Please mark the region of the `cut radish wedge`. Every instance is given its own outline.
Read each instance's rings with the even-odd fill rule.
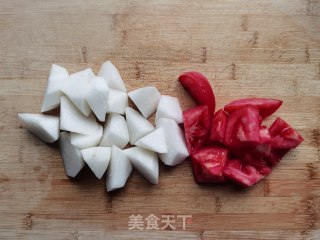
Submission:
[[[158,158],[157,154],[151,151],[138,147],[134,147],[126,149],[124,151],[128,156],[131,162],[135,169],[141,173],[150,183],[154,184],[158,184],[159,171],[159,167]]]
[[[47,86],[42,104],[41,108],[41,112],[45,112],[53,109],[59,106],[60,104],[60,99],[63,93],[62,94],[62,89],[64,85],[68,81],[69,75],[67,70],[59,65],[53,64],[50,71]]]
[[[70,75],[69,79],[63,87],[62,91],[66,94],[66,95],[73,103],[85,116],[89,116],[91,112],[91,109],[88,104],[86,100],[86,95],[88,87],[88,84],[95,76],[91,69],[89,68],[76,73]]]
[[[174,166],[179,164],[185,160],[189,155],[184,136],[183,132],[178,125],[176,121],[172,120],[173,119],[160,118],[157,122],[157,128],[163,128],[167,145],[168,151],[167,153],[160,153],[158,154],[161,161],[165,164],[170,166]]]
[[[92,79],[92,80],[88,85],[88,87],[86,97],[87,102],[92,110],[95,114],[99,120],[99,121],[104,122],[106,117],[107,110],[108,104],[109,89],[104,79],[99,77],[96,77]]]
[[[122,149],[128,144],[129,140],[129,135],[127,125],[125,120],[123,116],[122,116],[118,114],[112,113],[107,116],[107,118],[104,127],[104,131],[103,136],[99,145],[102,146],[111,147],[114,145]]]
[[[137,111],[129,107],[127,107],[125,112],[126,114],[126,119],[128,127],[130,144],[134,144],[141,138],[150,133],[155,129],[153,125]]]
[[[80,151],[82,155],[84,160],[99,180],[100,179],[101,179],[107,168],[108,167],[111,155],[111,148],[107,147],[95,147],[91,148],[87,148]]]
[[[127,93],[121,91],[110,89],[109,92],[107,108],[107,112],[109,113],[113,113],[124,114],[125,112],[125,110],[128,106],[128,97]]]
[[[103,127],[99,125],[97,130],[94,133],[90,134],[84,134],[70,132],[71,137],[71,143],[75,146],[80,149],[89,148],[97,146],[101,140],[103,133]]]
[[[128,94],[130,98],[137,107],[144,117],[147,118],[151,116],[156,110],[161,97],[161,95],[157,88],[153,87],[145,87],[133,91],[128,93]]]
[[[26,129],[39,138],[43,141],[48,143],[52,143],[56,141],[59,137],[59,118],[57,117],[40,114],[18,113],[18,117]]]
[[[168,96],[166,95],[162,95],[159,102],[157,109],[156,116],[156,121],[161,118],[167,118],[175,120],[178,124],[183,122],[182,110],[181,109],[178,99],[175,97]]]
[[[118,90],[124,92],[126,92],[126,89],[123,81],[117,69],[110,61],[105,61],[107,62],[103,63],[98,73],[98,76],[104,78],[104,79],[109,87],[112,89]]]
[[[71,140],[70,135],[68,132],[61,132],[60,135],[59,144],[61,157],[63,161],[65,172],[67,176],[72,177],[76,177],[80,170],[84,167],[85,163],[82,157],[80,150],[75,147],[75,146],[71,144]]]
[[[108,192],[111,191],[124,187],[125,184],[132,171],[132,167],[131,163],[127,154],[116,146],[112,146],[111,160],[110,161],[107,172],[106,179],[106,187]]]
[[[164,129],[160,127],[161,128],[159,128],[145,136],[136,142],[135,145],[141,147],[145,149],[159,153],[167,153],[168,151],[166,140],[164,132]]]
[[[60,129],[72,132],[86,134],[92,134],[96,132],[100,125],[96,122],[94,115],[89,115],[91,116],[87,117],[80,112],[72,103],[67,97],[63,96],[61,97],[60,118],[61,116],[60,123]]]

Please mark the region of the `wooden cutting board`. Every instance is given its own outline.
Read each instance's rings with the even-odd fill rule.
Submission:
[[[0,239],[7,239],[291,239],[320,239],[320,150],[320,2],[316,0],[257,1],[243,0],[185,1],[181,0],[149,1],[131,0],[115,1],[87,1],[1,0],[0,5],[0,95],[1,110],[0,129]],[[184,110],[194,105],[189,97],[175,79],[184,70],[193,69],[203,72],[210,80],[215,92],[219,108],[231,100],[251,96],[260,96],[284,99],[284,104],[277,113],[295,127],[306,139],[298,148],[290,152],[266,179],[250,189],[243,190],[228,184],[209,186],[200,186],[194,183],[189,161],[174,168],[160,166],[160,183],[156,186],[149,185],[137,172],[133,173],[124,189],[113,193],[106,193],[104,180],[98,181],[87,168],[74,181],[66,178],[57,146],[46,145],[23,129],[17,118],[17,112],[39,112],[51,63],[60,64],[73,72],[89,67],[96,71],[102,63],[109,59],[118,67],[129,91],[140,87],[154,85],[163,93],[178,97]],[[175,229],[147,230],[147,220],[143,230],[129,230],[130,215],[140,215],[143,221],[154,215],[162,221],[170,214]],[[187,219],[184,231],[179,215],[193,215]],[[266,121],[269,125],[275,116]]]

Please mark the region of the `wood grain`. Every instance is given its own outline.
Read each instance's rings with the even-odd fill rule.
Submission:
[[[165,0],[161,1],[133,0],[114,1],[94,0],[47,1],[3,0],[0,4],[0,101],[1,105],[0,132],[0,239],[244,239],[320,239],[320,53],[320,0],[255,0],[226,0],[199,1]],[[270,176],[257,185],[247,190],[242,190],[231,185],[199,186],[194,183],[189,162],[185,162],[178,167],[170,168],[161,165],[159,186],[151,186],[135,171],[124,189],[113,193],[106,193],[103,181],[97,181],[87,167],[76,180],[70,180],[65,175],[57,147],[44,144],[22,128],[17,118],[17,112],[39,112],[50,65],[56,63],[67,67],[71,73],[90,66],[97,71],[101,63],[107,59],[111,60],[119,69],[129,91],[142,86],[155,85],[162,93],[178,96],[184,109],[194,105],[175,79],[183,70],[194,69],[206,73],[215,91],[219,108],[232,99],[250,96],[264,96],[284,99],[284,104],[276,115],[280,115],[301,132],[305,139],[301,146],[288,154]],[[146,217],[151,214],[188,214],[192,215],[192,221],[183,232],[181,228],[174,231],[161,230],[128,231],[128,219],[130,214],[140,214]],[[272,123],[273,117],[266,122]]]

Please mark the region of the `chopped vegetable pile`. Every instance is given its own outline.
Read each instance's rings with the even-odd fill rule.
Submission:
[[[222,182],[229,180],[246,187],[254,185],[269,174],[272,170],[289,150],[298,146],[303,140],[302,136],[287,123],[278,116],[274,122],[269,128],[263,125],[263,120],[274,113],[282,104],[281,100],[262,98],[249,98],[236,100],[228,104],[223,108],[215,112],[215,98],[211,86],[205,76],[197,72],[185,72],[178,78],[182,85],[199,106],[184,111],[183,115],[185,136],[189,153],[191,157],[194,178],[197,183],[211,183]]]
[[[134,167],[139,172],[151,183],[157,185],[159,176],[158,157],[166,165],[174,166],[184,161],[189,156],[183,133],[178,124],[182,123],[183,119],[179,102],[176,97],[163,95],[154,87],[144,87],[128,93],[124,83],[117,69],[111,62],[107,60],[101,67],[96,77],[90,68],[69,75],[68,71],[63,67],[53,64],[49,76],[47,87],[40,112],[46,112],[60,106],[60,117],[40,114],[19,113],[19,117],[25,127],[32,133],[45,142],[52,143],[58,140],[66,175],[70,177],[76,177],[83,167],[87,164],[99,180],[106,172],[106,184],[107,192],[124,187]],[[156,111],[156,127],[147,119]],[[139,111],[129,107],[128,96],[132,101]]]
[[[99,180],[106,172],[106,187],[108,192],[124,187],[134,167],[152,184],[157,184],[159,177],[159,158],[165,165],[174,166],[180,164],[190,156],[192,163],[194,178],[197,183],[216,183],[230,180],[243,186],[251,186],[267,176],[289,150],[298,146],[303,140],[299,133],[279,117],[274,122],[269,128],[263,125],[263,120],[274,113],[282,104],[281,100],[261,98],[252,98],[236,100],[215,112],[215,97],[209,82],[205,76],[197,72],[185,72],[179,77],[179,81],[198,105],[182,112],[178,98],[161,94],[156,87],[152,86],[140,88],[128,93],[117,68],[108,60],[103,64],[96,76],[90,68],[71,74],[63,67],[53,64],[49,75],[47,87],[41,108],[42,113],[60,107],[60,117],[41,114],[19,113],[18,115],[25,128],[45,142],[52,143],[58,140],[65,172],[68,177],[76,177],[86,164]],[[155,125],[148,120],[155,112]],[[129,97],[138,110],[129,107]],[[179,125],[184,124],[184,134]]]

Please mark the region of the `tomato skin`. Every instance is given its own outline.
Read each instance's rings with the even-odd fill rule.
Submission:
[[[198,105],[207,105],[208,107],[209,113],[211,117],[214,114],[215,110],[215,97],[211,86],[207,78],[202,74],[198,72],[194,71],[188,71],[190,72],[185,72],[180,75],[179,77],[179,81],[184,88],[188,93],[195,101]]]
[[[223,110],[221,109],[215,113],[212,119],[211,124],[210,132],[209,137],[209,142],[218,142],[223,144],[224,142],[224,137],[227,123],[228,117],[227,113]]]
[[[229,117],[226,128],[225,133],[224,142],[228,147],[237,149],[250,147],[249,148],[256,146],[260,140],[260,131],[259,114],[258,107],[249,105],[244,107],[233,112]]]
[[[271,137],[271,146],[276,149],[288,149],[295,148],[304,140],[302,136],[287,123],[279,117],[278,117],[274,122],[269,129]]]
[[[260,173],[259,172],[255,167],[243,163],[238,159],[229,159],[226,164],[223,172],[225,176],[226,177],[230,180],[240,185],[245,187],[249,187],[255,184],[265,177],[264,176],[264,175]]]
[[[186,141],[188,150],[190,155],[192,154],[203,146],[207,141],[210,125],[210,121],[208,107],[205,105],[201,106],[189,109],[183,112],[184,128]]]
[[[223,170],[225,165],[227,161],[228,153],[227,149],[220,147],[204,147],[196,152],[191,156],[194,172],[194,178],[197,183],[208,183],[223,182],[225,179],[223,174]]]
[[[282,105],[283,101],[281,100],[265,98],[245,98],[247,99],[242,99],[236,100],[228,104],[224,107],[225,112],[231,113],[246,106],[251,105],[257,106],[258,110],[259,108],[259,113],[262,118],[263,119],[269,116],[279,109],[278,108]]]

